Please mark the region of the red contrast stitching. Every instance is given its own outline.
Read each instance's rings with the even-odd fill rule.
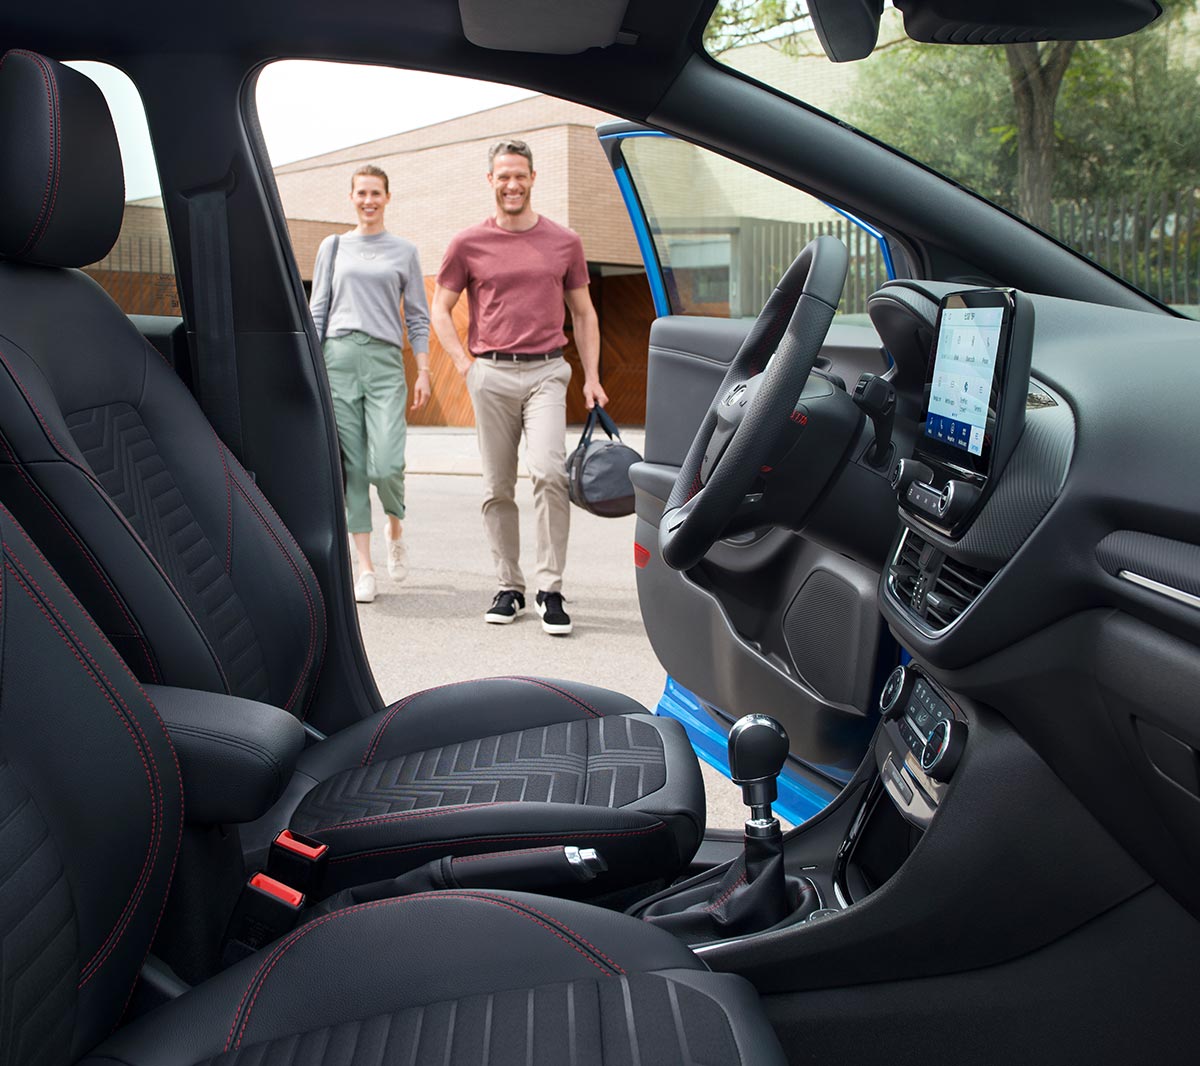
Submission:
[[[426,689],[409,695],[391,706],[387,712],[381,712],[384,716],[365,752],[360,765],[367,766],[373,761],[376,750],[387,728],[398,712],[420,697],[439,690],[466,684],[476,684],[480,681],[472,680],[450,683]],[[604,716],[580,698],[566,691],[553,686],[542,680],[526,676],[512,675],[504,675],[481,680],[514,681],[529,683],[548,690],[569,701],[577,704],[592,717],[599,718]]]
[[[458,891],[440,891],[365,903],[341,910],[310,922],[281,942],[259,968],[244,992],[235,1013],[224,1051],[239,1050],[249,1024],[253,1009],[271,972],[292,946],[319,926],[359,911],[420,901],[431,902],[451,902],[466,900],[503,908],[543,928],[580,955],[607,976],[615,975],[580,947],[585,944],[593,954],[604,959],[616,974],[624,974],[624,970],[592,946],[581,936],[557,920],[521,902],[500,896],[484,896]],[[541,921],[533,914],[537,914],[548,921]]]
[[[450,805],[434,808],[363,817],[355,820],[317,828],[310,831],[312,833],[324,833],[349,828],[364,826],[371,826],[387,822],[408,821],[436,816],[449,812],[456,812],[479,807],[491,807],[499,805],[514,805],[515,801],[493,801],[485,803]]]
[[[39,231],[44,220],[48,219],[47,206],[50,200],[52,186],[56,197],[59,170],[61,161],[61,128],[59,111],[52,91],[49,70],[42,57],[35,53],[24,50],[13,50],[15,54],[21,55],[33,61],[42,77],[47,98],[49,117],[52,123],[49,142],[49,168],[40,209],[27,240],[16,255],[22,255],[29,251],[39,236]]]
[[[471,683],[466,681],[458,681],[436,686],[410,694],[393,704],[388,711],[382,712],[384,716],[365,752],[360,765],[365,766],[370,764],[384,732],[397,713],[414,700],[426,694],[448,688]]]
[[[13,381],[37,419],[50,443],[67,464],[81,472],[97,491],[103,501],[107,503],[111,512],[135,543],[141,547],[147,560],[156,571],[165,585],[175,597],[178,604],[193,625],[212,655],[214,666],[226,691],[230,689],[229,683],[219,659],[194,615],[154,555],[147,547],[113,501],[92,471],[85,465],[79,462],[65,450],[51,431],[42,414],[1,349],[0,359]]]
[[[742,873],[722,896],[712,902],[709,906],[705,907],[706,912],[713,912],[728,900],[742,884],[746,883],[747,874],[745,870]]]
[[[491,852],[459,857],[452,857],[452,864],[462,864],[500,857],[502,858],[525,855],[552,853],[562,851],[562,845],[548,847],[532,848],[509,851]]]
[[[290,711],[298,697],[314,661],[315,648],[318,637],[318,626],[313,601],[306,584],[295,562],[253,501],[244,487],[239,482],[235,484],[241,495],[276,545],[284,559],[292,569],[304,596],[309,617],[309,641],[303,666],[284,708]]]
[[[323,667],[323,658],[327,643],[324,634],[318,633],[317,618],[323,620],[327,617],[320,583],[308,559],[288,527],[279,516],[266,496],[259,491],[259,498],[277,522],[309,574],[316,597],[316,609],[310,604],[310,611],[318,610],[320,614],[313,618],[313,644],[320,635],[320,647],[314,657],[315,665],[312,675],[312,684],[299,717],[304,720],[315,696],[316,684]],[[308,600],[307,587],[300,575],[294,561],[290,558],[256,506],[251,501],[247,491],[240,482],[235,480],[236,485],[261,522],[276,540],[285,556],[294,569]],[[232,460],[234,468],[249,477],[242,465],[217,437],[222,454]]]
[[[75,597],[26,532],[15,519],[7,508],[0,501],[0,510],[9,520],[70,600],[80,611],[102,644],[112,655],[116,663],[146,702],[147,707],[158,725],[175,767],[178,792],[180,799],[179,823],[176,844],[158,915],[143,958],[148,956],[164,914],[170,885],[173,880],[183,829],[183,812],[184,794],[181,771],[176,750],[164,722],[139,681],[105,635]],[[89,659],[100,673],[105,676],[84,642],[80,641],[80,645]],[[126,1000],[127,1005],[136,984],[135,977]]]
[[[23,464],[16,458],[4,436],[0,433],[0,445],[8,456],[14,468],[29,487],[34,496],[41,501],[44,506],[78,548],[82,557],[94,571],[102,584],[109,593],[130,630],[140,646],[152,680],[158,683],[159,677],[156,665],[139,627],[128,613],[122,600],[73,529],[68,525],[40,488],[30,477]]]
[[[525,676],[514,675],[503,679],[522,681],[539,686],[553,692],[561,697],[579,705],[593,717],[600,718],[604,715],[581,698],[565,690],[552,685],[541,679]]]
[[[31,583],[44,598],[45,594],[5,541],[4,546],[10,557],[5,566],[19,586],[43,615],[111,707],[130,735],[143,766],[150,794],[150,838],[142,868],[128,898],[115,923],[92,957],[81,969],[78,988],[82,988],[98,972],[122,938],[141,901],[153,872],[161,841],[165,808],[165,802],[155,760],[143,731],[106,676],[105,681],[121,703],[120,707],[64,632],[64,627],[78,643],[79,639],[60,614],[58,622],[31,590]],[[17,565],[25,575],[18,572]]]
[[[665,822],[651,827],[617,832],[594,832],[590,830],[540,834],[535,836],[513,836],[493,835],[449,841],[434,841],[397,848],[375,850],[330,859],[333,864],[353,861],[432,848],[442,848],[482,843],[488,843],[563,840],[576,841],[641,836],[667,828]]]

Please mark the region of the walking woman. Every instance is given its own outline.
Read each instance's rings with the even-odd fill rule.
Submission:
[[[385,230],[384,217],[390,194],[386,172],[368,163],[352,174],[350,198],[359,220],[354,230],[322,241],[314,265],[311,312],[323,346],[342,455],[347,521],[357,555],[358,573],[354,588],[356,602],[369,603],[376,597],[377,581],[370,550],[371,520],[369,484],[375,485],[388,520],[385,536],[388,574],[399,582],[407,575],[408,565],[401,524],[405,516],[404,488],[407,390],[402,354],[405,325],[418,369],[413,388],[413,411],[423,406],[431,394],[428,344],[429,320],[423,277],[415,245]]]

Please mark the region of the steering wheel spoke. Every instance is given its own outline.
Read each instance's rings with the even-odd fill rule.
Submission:
[[[736,355],[706,415],[677,478],[659,527],[661,557],[674,569],[685,570],[697,564],[717,540],[728,533],[744,531],[765,524],[762,492],[755,491],[755,484],[793,418],[799,398],[820,351],[840,297],[849,261],[846,247],[833,237],[822,236],[807,245],[782,277]]]

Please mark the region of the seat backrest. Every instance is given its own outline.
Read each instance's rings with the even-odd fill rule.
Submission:
[[[8,511],[0,504],[0,941],[0,1059],[13,1065],[70,1063],[97,1044],[119,1022],[156,931],[175,865],[182,823],[182,788],[175,754],[162,722],[139,683]]]
[[[13,50],[0,59],[0,285],[0,497],[27,528],[142,680],[228,693],[281,706],[303,717],[313,694],[325,647],[326,621],[321,591],[308,561],[264,496],[219,438],[182,382],[101,288],[77,268],[104,258],[120,233],[124,191],[119,151],[107,105],[95,84],[78,72],[31,52]]]

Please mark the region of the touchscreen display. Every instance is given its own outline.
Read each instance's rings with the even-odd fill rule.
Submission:
[[[943,307],[930,388],[928,412],[924,428],[925,436],[978,456],[982,454],[994,378],[997,367],[1004,307]]]

